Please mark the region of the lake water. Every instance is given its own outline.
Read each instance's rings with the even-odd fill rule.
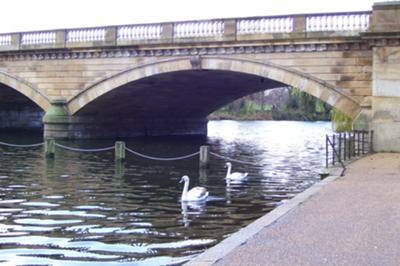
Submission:
[[[127,160],[122,164],[115,163],[113,151],[93,153],[74,152],[56,148],[56,159],[44,159],[43,148],[15,148],[0,146],[0,265],[125,265],[155,265],[180,264],[201,253],[310,186],[319,180],[318,172],[324,167],[324,136],[331,131],[331,124],[324,122],[255,121],[249,122],[211,121],[207,138],[142,138],[126,140],[128,147],[143,154],[160,157],[174,157],[193,153],[199,150],[199,146],[209,144],[213,153],[253,164],[232,162],[234,171],[249,172],[249,178],[241,183],[226,184],[224,164],[227,160],[212,155],[208,171],[199,171],[199,156],[179,161],[158,161],[141,158],[132,154],[127,154]],[[190,175],[190,186],[199,185],[206,187],[211,195],[205,204],[182,204],[179,200],[183,186],[178,183],[182,175]],[[42,142],[40,135],[0,133],[0,141],[22,144]],[[71,147],[94,148],[113,146],[114,140],[90,141],[65,141],[60,143]]]

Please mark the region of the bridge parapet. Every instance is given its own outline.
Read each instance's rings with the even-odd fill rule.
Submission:
[[[334,31],[336,36],[347,36],[352,35],[356,36],[361,32],[368,31],[371,11],[364,12],[329,13],[260,17],[234,18],[149,24],[126,25],[99,27],[52,30],[28,32],[0,34],[0,51],[5,51],[70,48],[119,46],[145,44],[173,44],[197,42],[233,41],[261,39],[267,40],[288,39],[295,37],[311,38],[331,36]]]

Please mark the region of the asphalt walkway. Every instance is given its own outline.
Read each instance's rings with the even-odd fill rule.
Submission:
[[[330,176],[258,220],[234,234],[185,265],[215,265],[220,266],[227,265],[231,266],[238,265],[344,265],[400,265],[400,154],[380,153],[365,157],[350,164],[347,169],[344,177]]]

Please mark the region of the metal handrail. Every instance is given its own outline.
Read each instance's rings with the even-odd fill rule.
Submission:
[[[333,151],[336,155],[337,156],[339,157],[337,158],[341,158],[340,157],[337,151],[336,150],[334,143],[330,141],[328,134],[326,137],[326,141],[327,145],[330,144]],[[346,169],[346,167],[343,162],[344,161],[340,160],[338,161],[340,162],[343,169],[342,170],[340,176],[343,176]]]
[[[343,161],[349,160],[354,157],[366,154],[372,152],[372,145],[373,131],[351,131],[353,132],[348,132],[333,134],[332,136],[326,135],[326,167],[328,168],[330,164],[330,159],[333,166],[337,161],[341,164],[343,168],[342,175],[344,174],[345,168]],[[367,150],[366,145],[369,145]]]

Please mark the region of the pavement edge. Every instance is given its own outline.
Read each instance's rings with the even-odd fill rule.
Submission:
[[[226,256],[237,247],[238,247],[246,243],[248,239],[249,239],[265,228],[273,224],[279,219],[317,193],[326,185],[341,177],[334,170],[334,174],[316,183],[307,189],[265,215],[256,220],[252,223],[236,232],[213,247],[207,250],[185,264],[185,266],[199,266],[212,265]]]

